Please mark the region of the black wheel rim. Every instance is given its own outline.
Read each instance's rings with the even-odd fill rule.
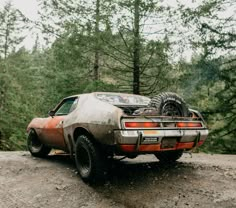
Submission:
[[[90,155],[86,148],[82,147],[80,147],[77,152],[77,157],[80,174],[81,176],[85,177],[89,175],[91,167],[91,160]]]
[[[177,103],[173,102],[169,102],[165,104],[162,109],[162,115],[165,116],[181,117],[182,116],[182,112],[180,107]]]

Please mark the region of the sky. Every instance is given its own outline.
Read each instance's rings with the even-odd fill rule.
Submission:
[[[36,20],[38,17],[37,13],[38,9],[37,3],[36,0],[11,0],[12,2],[15,6],[17,8],[27,17],[33,20]],[[0,0],[1,4],[2,4],[7,0]]]
[[[11,1],[15,8],[19,9],[25,16],[34,21],[36,21],[39,17],[37,13],[38,11],[38,5],[36,0],[11,0]],[[35,42],[36,36],[36,31],[33,32],[28,34],[27,34],[25,39],[22,44],[24,46],[28,49],[32,49],[33,46]],[[0,7],[2,7],[5,3],[8,0],[0,0]]]

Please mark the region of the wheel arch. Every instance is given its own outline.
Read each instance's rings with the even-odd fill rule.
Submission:
[[[28,134],[31,132],[29,131],[33,131],[37,134],[36,128],[34,127],[28,127],[26,131],[27,135]]]
[[[82,135],[83,135],[87,136],[90,141],[99,148],[101,149],[108,154],[113,155],[113,148],[111,152],[110,148],[107,148],[107,145],[106,145],[102,143],[94,137],[96,136],[92,134],[88,129],[84,127],[79,126],[75,128],[73,134],[72,143],[73,141],[73,146],[71,150],[72,150],[71,153],[74,153],[76,144],[77,141],[79,136]]]
[[[73,138],[74,144],[75,144],[77,140],[80,135],[84,135],[88,136],[90,140],[94,142],[95,140],[91,132],[87,129],[83,127],[76,127],[73,133]]]
[[[28,128],[27,130],[27,134],[28,134],[32,131],[35,133],[39,140],[43,143],[43,141],[40,136],[40,133],[39,133],[37,128],[32,126],[33,127]]]

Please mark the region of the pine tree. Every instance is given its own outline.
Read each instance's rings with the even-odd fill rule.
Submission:
[[[117,5],[117,27],[118,33],[114,34],[112,41],[108,40],[104,40],[106,47],[104,54],[109,57],[113,64],[105,63],[108,67],[117,74],[120,91],[131,92],[135,94],[154,94],[160,91],[168,85],[165,84],[168,79],[168,75],[171,69],[168,59],[167,51],[169,46],[168,39],[156,40],[151,40],[146,37],[152,33],[152,35],[159,36],[157,31],[148,32],[147,27],[155,24],[156,19],[165,17],[161,11],[162,6],[153,1],[137,0],[126,0],[124,1],[116,1]],[[153,20],[153,16],[155,16],[155,20]]]
[[[201,57],[198,64],[202,69],[202,71],[207,73],[210,74],[205,85],[215,90],[212,99],[218,99],[212,109],[208,109],[212,120],[214,131],[212,131],[213,144],[222,151],[231,152],[236,152],[236,148],[234,140],[236,135],[236,130],[235,126],[236,118],[236,70],[236,56],[235,52],[236,46],[236,25],[235,27],[236,15],[232,12],[236,7],[236,3],[232,0],[226,1],[228,0],[211,0],[209,1],[204,1],[195,8],[187,8],[183,5],[181,5],[181,16],[185,27],[191,28],[195,34],[191,33],[189,38],[194,47],[201,51]],[[218,65],[215,67],[209,67],[209,66]],[[208,75],[205,73],[205,74],[204,79]]]
[[[8,54],[15,50],[16,46],[20,44],[23,41],[24,37],[22,34],[23,30],[25,29],[27,25],[26,24],[27,20],[21,12],[13,7],[12,3],[9,1],[4,5],[3,9],[0,10],[0,56],[4,58],[5,59],[7,58]]]

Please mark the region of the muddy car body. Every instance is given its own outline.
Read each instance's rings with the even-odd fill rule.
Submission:
[[[182,154],[183,150],[189,150],[203,144],[208,134],[208,131],[205,123],[199,112],[186,108],[184,102],[176,95],[172,93],[163,94],[153,100],[143,96],[118,93],[111,93],[97,92],[95,93],[83,94],[68,97],[62,100],[54,109],[49,112],[49,117],[45,118],[36,118],[31,121],[27,128],[28,134],[28,148],[32,155],[41,157],[47,155],[51,148],[61,149],[75,156],[77,168],[82,178],[86,181],[90,181],[101,176],[104,172],[106,158],[116,155],[123,155],[131,158],[141,154],[151,153],[156,155],[158,159],[165,161],[173,161],[178,159]],[[175,112],[170,115],[168,111]],[[182,110],[186,111],[181,115]],[[160,106],[155,106],[157,102]],[[153,101],[154,105],[150,105]],[[166,107],[167,110],[162,111]],[[162,108],[161,112],[159,108]]]

